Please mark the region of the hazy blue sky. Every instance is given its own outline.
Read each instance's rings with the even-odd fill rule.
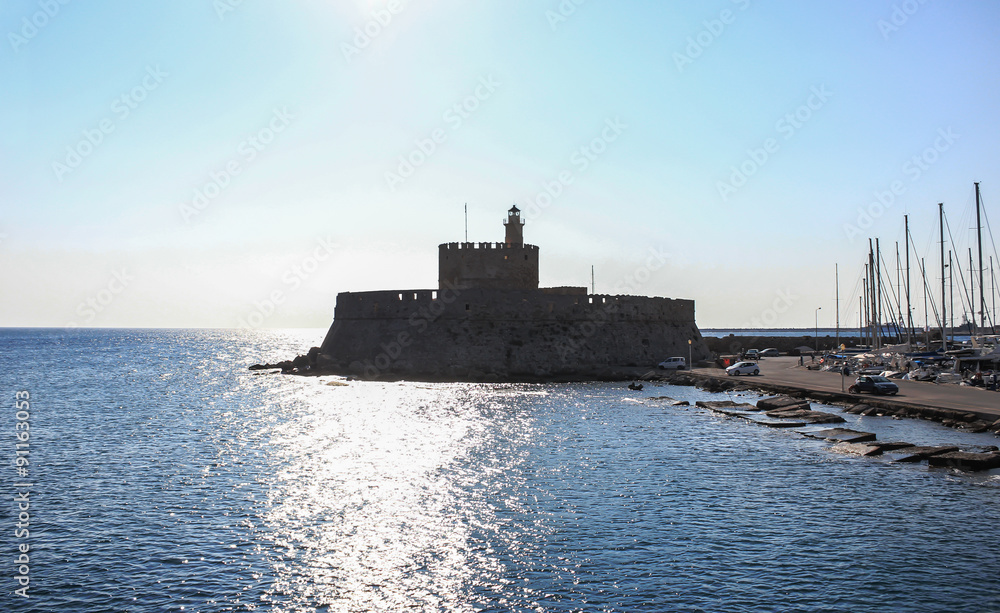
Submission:
[[[992,1],[675,2],[543,1],[528,2],[183,0],[167,2],[5,1],[0,11],[5,46],[0,51],[0,285],[0,326],[327,326],[339,291],[436,287],[437,245],[464,237],[463,204],[468,203],[470,241],[500,241],[505,210],[515,201],[526,213],[525,241],[541,246],[542,285],[588,285],[593,264],[598,292],[695,298],[699,326],[812,326],[818,306],[820,326],[834,325],[834,264],[840,263],[843,324],[857,325],[857,283],[870,236],[880,236],[889,268],[908,212],[917,252],[937,271],[937,202],[945,203],[957,249],[967,261],[974,181],[981,181],[987,212],[1000,201],[1000,69],[1000,4]]]

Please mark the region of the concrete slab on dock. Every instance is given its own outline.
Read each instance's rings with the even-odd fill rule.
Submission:
[[[877,437],[874,433],[856,431],[851,429],[841,428],[834,428],[818,431],[802,432],[806,437],[822,439],[833,442],[844,443],[861,443],[875,441]]]

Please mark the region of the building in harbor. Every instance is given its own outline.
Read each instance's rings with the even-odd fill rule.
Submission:
[[[694,301],[654,297],[593,295],[584,287],[539,288],[539,247],[524,243],[521,215],[516,205],[507,212],[504,243],[446,243],[439,246],[439,288],[339,293],[333,323],[319,351],[322,367],[333,372],[369,378],[426,378],[452,380],[513,380],[618,378],[634,367],[653,367],[660,361],[673,355],[703,359],[709,354],[695,323]]]

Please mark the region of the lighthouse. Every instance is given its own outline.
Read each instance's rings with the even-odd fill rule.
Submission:
[[[520,217],[520,210],[514,205],[509,209],[507,220],[504,224],[506,232],[505,237],[505,242],[508,247],[519,247],[523,246],[523,227],[524,223]]]

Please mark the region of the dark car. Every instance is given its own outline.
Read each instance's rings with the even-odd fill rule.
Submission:
[[[894,395],[898,393],[899,389],[897,385],[886,378],[881,376],[873,376],[865,375],[857,378],[855,382],[848,390],[851,393],[856,393],[869,392],[873,394],[885,394]]]

